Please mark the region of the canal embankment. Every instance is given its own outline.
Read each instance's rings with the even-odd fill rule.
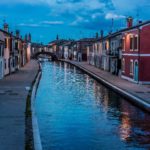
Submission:
[[[126,98],[134,104],[147,111],[150,112],[150,86],[146,85],[141,85],[129,82],[130,81],[125,80],[113,75],[108,72],[101,70],[100,69],[88,64],[87,62],[80,62],[65,60],[60,60],[66,62],[75,66],[82,70],[93,77],[97,80],[99,81],[106,86],[110,88],[122,96]]]
[[[12,149],[16,150],[33,149],[33,141],[29,141],[32,140],[32,122],[31,118],[32,114],[30,114],[30,101],[28,101],[30,98],[32,91],[32,86],[36,78],[39,71],[39,65],[36,60],[32,60],[17,72],[8,76],[1,80],[0,81],[0,149],[3,150],[12,150]]]
[[[36,95],[36,94],[40,79],[41,79],[41,74],[42,74],[40,70],[39,71],[39,72],[37,76],[33,85],[32,89],[31,100],[30,98],[31,102],[31,103],[30,107],[31,105],[32,117],[32,127],[33,137],[34,149],[37,150],[42,150],[42,146],[41,141],[39,129],[37,118],[36,112],[35,109],[35,101],[34,103]]]

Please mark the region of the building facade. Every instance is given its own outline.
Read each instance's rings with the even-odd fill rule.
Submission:
[[[120,32],[116,32],[118,33],[115,33],[111,35],[110,34],[109,41],[109,49],[110,49],[108,54],[109,56],[110,65],[109,68],[110,66],[109,70],[112,74],[117,75],[119,75],[120,77],[121,73],[121,63],[122,55],[121,57],[122,52],[121,54],[122,50],[122,33]]]
[[[8,75],[14,72],[25,65],[30,59],[31,48],[30,43],[31,42],[23,40],[21,36],[20,37],[18,29],[15,36],[13,33],[14,32],[9,32],[9,27],[7,23],[4,23],[3,29],[0,29],[0,79],[7,75]],[[30,38],[31,40],[31,35]]]
[[[150,82],[150,74],[149,70],[150,62],[150,21],[144,23],[142,23],[136,26],[130,28],[122,33],[123,35],[123,42],[122,61],[122,78],[123,78],[136,83],[147,84],[149,84]]]
[[[77,60],[80,61],[87,61],[87,47],[92,44],[94,43],[95,39],[96,38],[85,38],[81,39],[76,42],[77,54]]]

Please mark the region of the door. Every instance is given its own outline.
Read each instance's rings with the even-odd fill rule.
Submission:
[[[2,72],[3,66],[2,65],[2,61],[0,61],[0,79],[2,79],[2,75],[3,71]]]
[[[138,69],[139,71],[138,66],[138,61],[135,61],[134,64],[134,80],[137,81],[138,81]]]

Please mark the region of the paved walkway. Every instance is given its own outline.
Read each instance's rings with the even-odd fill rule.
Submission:
[[[150,104],[150,85],[141,85],[133,83],[130,82],[124,79],[121,79],[121,78],[111,74],[111,73],[99,69],[94,66],[90,65],[86,62],[80,62],[72,61],[68,61],[71,63],[75,65],[83,68],[91,72],[96,75],[112,84],[121,89],[141,99],[145,102],[149,104]]]
[[[19,71],[13,74],[8,76],[1,80],[0,81],[0,150],[24,150],[25,148],[25,116],[26,100],[28,93],[26,87],[30,87],[38,71],[38,65],[36,61],[32,60],[26,65],[26,66]]]

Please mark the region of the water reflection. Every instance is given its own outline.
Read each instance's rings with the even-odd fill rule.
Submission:
[[[99,150],[125,150],[146,149],[150,148],[150,119],[150,115],[137,108],[107,88],[102,85],[92,78],[86,74],[77,69],[77,68],[65,63],[50,63],[44,62],[42,65],[42,76],[37,93],[36,100],[36,107],[42,142],[43,144],[43,149],[46,150],[52,149],[53,150]]]
[[[131,135],[131,123],[130,119],[127,115],[123,115],[121,119],[120,131],[120,135],[121,139],[125,141],[129,141],[129,139]]]

